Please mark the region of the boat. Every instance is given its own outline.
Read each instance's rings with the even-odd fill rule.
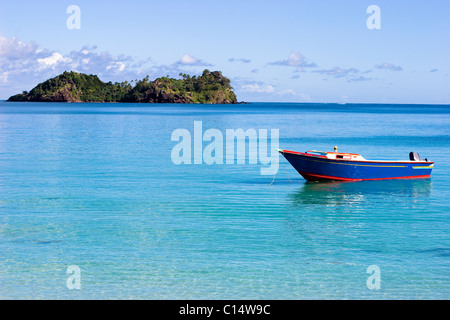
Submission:
[[[425,159],[421,159],[418,154],[410,151],[409,160],[400,160],[396,161],[388,160],[367,160],[359,154],[337,152],[337,147],[335,147],[333,152],[316,151],[316,150],[301,152],[279,149],[278,150],[286,159],[306,180],[311,181],[331,180],[346,181],[380,180],[391,179],[401,179],[430,178],[434,163]]]

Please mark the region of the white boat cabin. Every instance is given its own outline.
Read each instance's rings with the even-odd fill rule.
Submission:
[[[326,152],[313,150],[305,152],[312,155],[316,155],[325,156],[329,159],[340,160],[345,160],[362,161],[367,160],[359,154],[348,153],[334,152]]]

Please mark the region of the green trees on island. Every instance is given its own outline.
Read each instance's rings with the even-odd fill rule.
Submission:
[[[39,84],[29,92],[25,92],[10,97],[7,101],[31,101],[54,102],[127,102],[150,103],[203,103],[208,104],[237,103],[236,97],[230,84],[230,80],[217,71],[204,70],[201,76],[192,76],[180,73],[180,79],[175,79],[168,76],[158,78],[151,82],[148,76],[141,80],[134,82],[134,86],[127,81],[119,83],[103,82],[95,75],[89,75],[73,72],[67,72]]]

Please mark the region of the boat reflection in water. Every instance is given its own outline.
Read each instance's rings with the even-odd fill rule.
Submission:
[[[343,182],[334,181],[326,182],[306,182],[294,193],[290,195],[291,201],[294,206],[301,205],[349,206],[357,206],[361,205],[367,201],[377,199],[377,202],[381,201],[387,204],[390,200],[394,206],[396,200],[407,198],[409,202],[413,202],[417,200],[429,197],[431,193],[432,187],[431,179],[409,179],[389,180],[375,181]]]

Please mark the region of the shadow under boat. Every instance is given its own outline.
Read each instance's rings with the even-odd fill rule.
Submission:
[[[295,192],[289,195],[291,201],[294,206],[315,204],[326,205],[348,205],[357,204],[372,196],[380,196],[385,198],[387,202],[389,198],[397,197],[409,197],[413,199],[425,198],[431,196],[432,186],[432,182],[430,178],[422,179],[407,179],[389,180],[373,181],[345,182],[335,181],[313,182],[307,181]]]

